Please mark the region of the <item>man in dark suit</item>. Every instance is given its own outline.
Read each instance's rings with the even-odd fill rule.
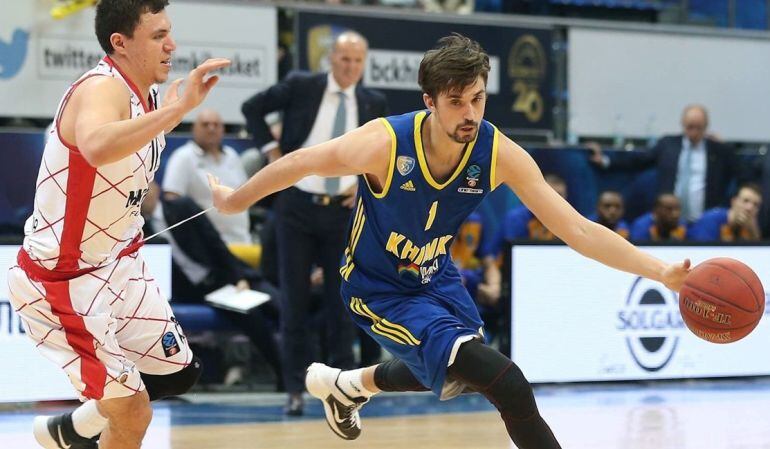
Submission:
[[[591,145],[591,161],[605,168],[618,169],[642,169],[654,166],[658,171],[658,193],[675,193],[682,205],[682,217],[689,222],[696,220],[702,215],[703,211],[714,207],[726,205],[730,197],[728,190],[733,181],[739,178],[739,172],[733,148],[707,136],[708,114],[702,105],[690,105],[684,109],[682,116],[683,135],[667,136],[660,139],[654,147],[642,152],[617,152],[609,156],[603,154],[600,147]]]
[[[310,298],[310,277],[313,264],[323,269],[324,296],[327,320],[326,345],[330,365],[354,368],[352,345],[356,335],[356,330],[339,297],[340,281],[339,270],[346,239],[345,235],[355,197],[356,177],[328,178],[310,176],[299,181],[295,186],[280,193],[275,204],[280,281],[285,300],[282,309],[282,329],[285,382],[289,397],[287,415],[301,415],[303,411],[302,395],[305,370],[312,360],[311,334],[307,324]],[[256,144],[271,161],[298,148],[311,146],[338,136],[378,117],[387,115],[386,101],[384,95],[359,85],[363,72],[368,43],[359,33],[346,32],[337,36],[329,56],[331,72],[319,74],[293,73],[281,82],[247,100],[243,105],[242,111]],[[276,143],[265,120],[265,115],[280,110],[283,116],[280,142]]]

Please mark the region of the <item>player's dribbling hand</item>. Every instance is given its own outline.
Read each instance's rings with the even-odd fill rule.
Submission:
[[[680,291],[684,283],[684,281],[691,268],[691,263],[690,259],[685,259],[683,262],[679,263],[670,264],[664,269],[661,281],[665,286],[673,291],[678,292]]]
[[[184,82],[182,94],[177,97],[181,101],[184,109],[188,111],[198,106],[205,98],[209,92],[220,79],[216,74],[205,78],[211,72],[229,66],[231,62],[229,59],[221,58],[208,59],[202,63],[190,72]]]
[[[217,178],[209,173],[207,175],[212,195],[213,204],[220,213],[227,214],[232,214],[239,211],[230,209],[226,205],[227,199],[233,191],[233,189],[229,187],[220,184],[218,178]]]

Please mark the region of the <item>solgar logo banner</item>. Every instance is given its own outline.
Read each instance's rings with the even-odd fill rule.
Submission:
[[[684,325],[678,307],[678,299],[676,294],[658,283],[644,278],[638,277],[633,283],[628,294],[623,308],[617,312],[617,328],[624,337],[628,351],[637,365],[644,370],[650,372],[656,372],[665,368],[672,359],[676,351]]]

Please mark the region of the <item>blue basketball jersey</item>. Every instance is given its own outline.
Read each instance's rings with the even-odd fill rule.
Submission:
[[[342,260],[343,289],[349,289],[359,295],[371,295],[379,293],[420,291],[450,278],[459,281],[459,275],[450,258],[450,247],[453,239],[463,221],[493,188],[498,137],[498,130],[486,121],[482,121],[476,139],[466,145],[461,161],[450,177],[443,183],[436,181],[430,173],[422,146],[421,129],[429,111],[418,111],[380,119],[392,135],[392,143],[389,170],[381,192],[374,191],[363,175],[358,188],[358,200],[349,229],[349,241]]]

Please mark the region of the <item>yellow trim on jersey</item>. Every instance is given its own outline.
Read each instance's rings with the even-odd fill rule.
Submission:
[[[416,339],[408,329],[401,325],[393,323],[378,316],[367,307],[360,298],[352,297],[350,303],[350,308],[357,314],[371,320],[373,324],[370,328],[376,333],[403,345],[417,346],[421,344],[421,341]]]
[[[499,136],[499,130],[492,124],[494,131],[493,142],[492,147],[491,158],[490,181],[490,191],[492,191],[497,187],[496,180],[496,170],[498,150]]]
[[[352,261],[352,258],[361,235],[366,219],[362,199],[359,198],[354,220],[345,253],[346,261],[339,271],[341,276],[347,281],[355,265]]]
[[[380,118],[380,120],[384,125],[390,135],[391,141],[391,151],[387,175],[385,183],[380,193],[375,192],[370,183],[365,173],[363,176],[369,190],[375,198],[380,199],[385,197],[389,189],[393,176],[393,172],[395,168],[397,141],[395,133],[390,123],[384,118]]]
[[[475,139],[466,146],[463,157],[452,175],[445,183],[441,184],[434,180],[429,170],[422,145],[421,130],[422,123],[427,114],[424,110],[415,115],[414,124],[414,141],[418,162],[424,177],[427,183],[439,191],[455,180],[462,171],[470,157],[472,151],[475,145],[478,134]]]

